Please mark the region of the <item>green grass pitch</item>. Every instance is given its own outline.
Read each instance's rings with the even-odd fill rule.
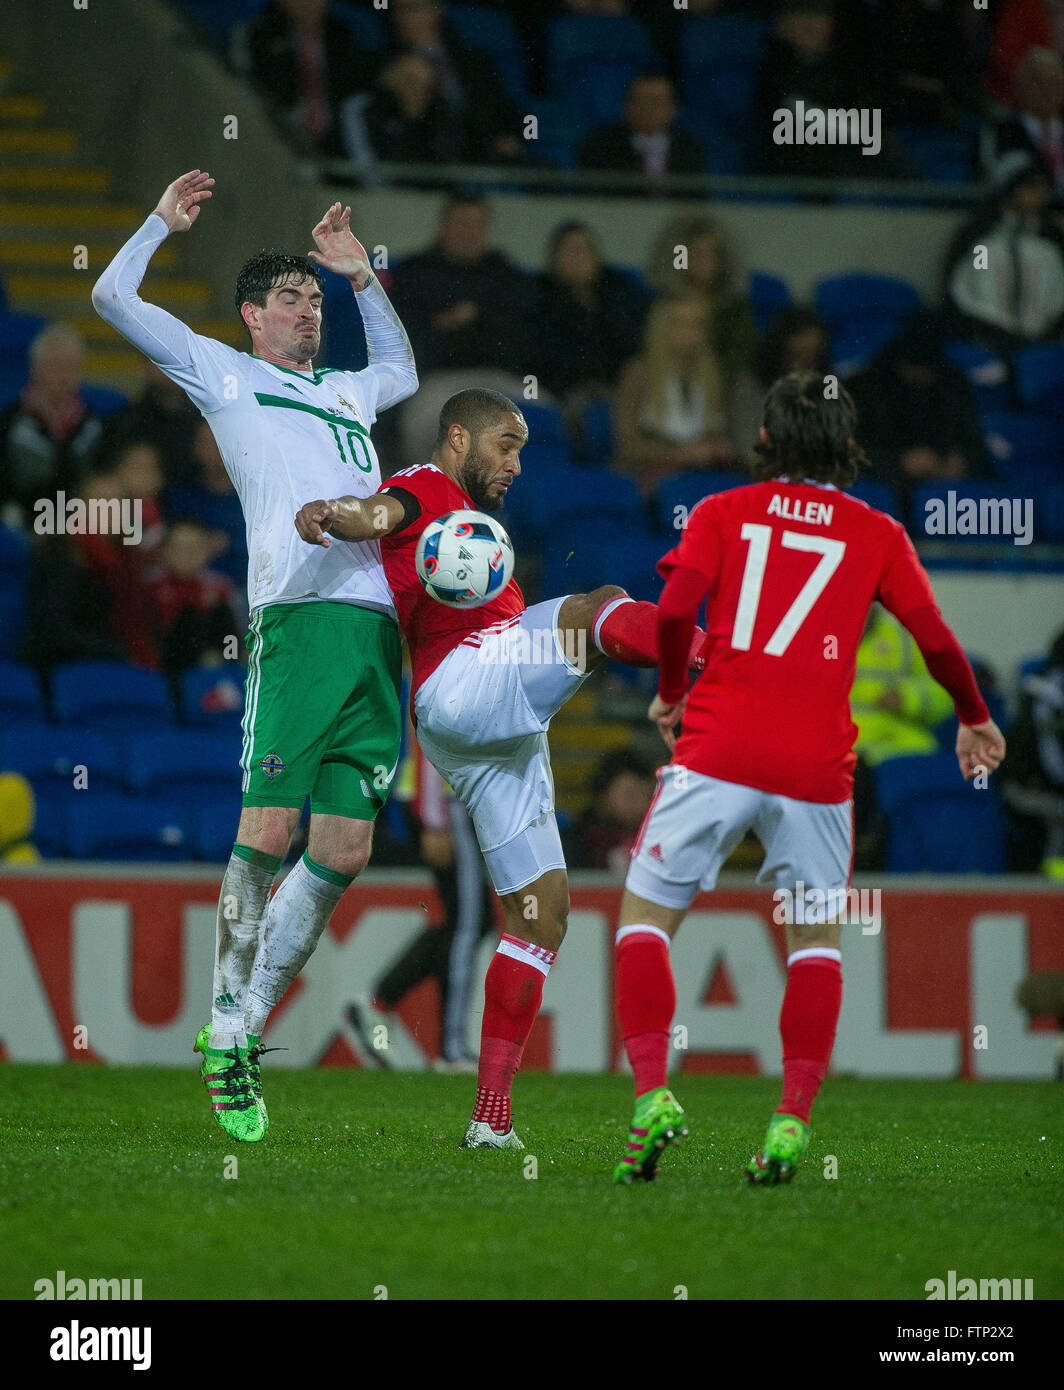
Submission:
[[[1036,1301],[1064,1297],[1064,1247],[1060,1239],[1062,1090],[1052,1083],[923,1083],[830,1079],[818,1103],[810,1151],[793,1185],[775,1190],[748,1189],[742,1174],[778,1098],[778,1082],[756,1078],[676,1077],[674,1089],[688,1113],[692,1138],[666,1155],[658,1181],[625,1189],[609,1183],[630,1119],[630,1082],[624,1077],[529,1075],[518,1077],[514,1116],[527,1153],[468,1152],[457,1149],[469,1111],[474,1079],[332,1069],[263,1072],[272,1128],[262,1145],[237,1146],[214,1124],[197,1071],[0,1065],[0,1297],[32,1299],[35,1280],[57,1276],[142,1278],[144,1298],[201,1298],[239,1258],[243,1297],[353,1299],[427,1299],[675,1299],[682,1285],[690,1299],[923,1299],[930,1278],[1033,1278]],[[229,1154],[238,1157],[237,1177],[223,1176]]]

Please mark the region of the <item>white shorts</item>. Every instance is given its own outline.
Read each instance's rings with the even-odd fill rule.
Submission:
[[[557,616],[564,597],[528,607],[520,616],[470,635],[445,658],[414,695],[419,745],[468,811],[496,891],[502,894],[522,888],[548,870],[565,866],[554,813],[554,789],[546,732],[551,718],[588,678],[567,658],[557,631]]]
[[[721,867],[750,828],[767,852],[756,881],[794,894],[799,887],[826,895],[844,893],[849,883],[853,843],[852,802],[830,803],[805,802],[707,776],[672,763],[658,771],[659,785],[632,852],[626,887],[635,894],[661,906],[685,910],[699,891],[713,890]],[[807,907],[805,921],[814,920]]]

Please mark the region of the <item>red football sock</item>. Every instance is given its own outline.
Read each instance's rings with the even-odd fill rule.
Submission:
[[[827,948],[808,948],[818,953],[812,955],[800,954],[789,962],[788,977],[780,1018],[784,1070],[782,1098],[776,1112],[794,1115],[808,1124],[812,1105],[822,1084],[834,1042],[842,996],[841,959],[838,952]]]
[[[510,1095],[513,1079],[519,1067],[525,1044],[540,1007],[544,981],[557,953],[504,932],[485,979],[485,1001],[478,1072],[478,1090],[472,1120],[488,1122],[496,1132],[506,1132],[511,1126]]]
[[[616,1006],[626,1052],[634,1074],[636,1098],[650,1090],[667,1085],[669,1034],[676,1003],[676,994],[669,956],[669,944],[665,933],[657,928],[641,924],[620,929],[615,948],[616,976]]]
[[[595,646],[608,657],[636,667],[656,667],[659,663],[657,631],[658,605],[645,601],[636,601],[625,595],[618,595],[604,603],[597,614],[593,625],[592,636]],[[688,662],[688,669],[702,669],[697,663],[705,638],[705,632],[696,626]]]

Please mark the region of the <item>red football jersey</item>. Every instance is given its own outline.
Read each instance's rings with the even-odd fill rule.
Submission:
[[[439,468],[429,462],[402,470],[381,484],[381,493],[396,487],[413,495],[421,505],[421,514],[402,531],[382,538],[381,549],[385,574],[395,601],[400,623],[411,654],[413,693],[449,653],[470,635],[496,623],[519,616],[527,607],[520,589],[513,577],[497,597],[473,609],[452,609],[430,597],[420,583],[415,566],[416,543],[427,525],[442,515],[458,510],[479,510],[471,497]]]
[[[898,618],[936,603],[930,583],[901,524],[829,485],[768,480],[707,497],[692,511],[680,542],[658,565],[664,578],[678,565],[697,570],[708,579],[706,666],[689,695],[674,761],[694,771],[804,801],[842,802],[851,796],[857,730],[848,707],[858,649],[870,605],[877,599]]]

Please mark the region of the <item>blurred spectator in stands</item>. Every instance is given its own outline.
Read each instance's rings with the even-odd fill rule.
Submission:
[[[223,535],[208,530],[197,519],[177,519],[169,526],[161,552],[161,564],[147,577],[163,670],[173,678],[194,666],[221,666],[225,661],[225,642],[237,636],[237,619],[232,607],[233,585],[228,577],[208,567],[225,544]]]
[[[752,367],[757,343],[757,333],[750,302],[738,287],[734,252],[724,228],[713,218],[704,214],[685,214],[668,220],[652,246],[647,279],[660,295],[671,297],[684,294],[695,294],[703,300],[707,309],[712,347],[728,381]]]
[[[780,376],[796,370],[807,370],[826,375],[830,367],[830,332],[827,324],[814,309],[803,306],[794,306],[782,310],[775,318],[757,348],[755,359],[755,370],[759,384],[766,392]]]
[[[471,371],[479,385],[511,394],[522,391],[531,356],[530,323],[535,294],[533,281],[517,269],[504,253],[489,247],[490,210],[483,197],[457,193],[444,202],[435,243],[425,251],[402,261],[395,270],[391,297],[409,335],[417,360],[420,382],[419,392],[401,408],[402,451],[407,464],[422,462],[431,452],[439,410],[452,393],[469,385]]]
[[[656,189],[666,175],[706,173],[707,155],[700,142],[683,131],[674,128],[677,106],[674,84],[667,75],[650,73],[634,77],[626,92],[623,121],[595,129],[583,139],[577,160],[582,169],[643,174],[649,191]]]
[[[915,642],[905,629],[878,604],[872,604],[856,659],[856,675],[850,698],[852,717],[858,728],[856,747],[859,755],[872,768],[893,757],[936,753],[940,747],[932,729],[953,711],[952,699],[930,674]]]
[[[1028,50],[1017,71],[1015,82],[1015,111],[995,124],[989,131],[988,151],[991,170],[1001,156],[1011,151],[1022,151],[1039,161],[1054,188],[1059,191],[1064,189],[1064,59],[1051,49],[1034,47]]]
[[[1050,646],[1045,667],[1023,679],[1018,716],[1009,731],[1009,756],[1002,773],[1002,790],[1013,819],[1014,860],[1008,867],[1020,872],[1039,870],[1055,880],[1064,881],[1064,631],[1060,632]]]
[[[87,404],[80,393],[84,352],[81,338],[69,326],[58,322],[42,329],[29,346],[30,376],[18,399],[0,413],[0,503],[7,525],[29,524],[35,500],[64,491],[72,496],[94,463],[103,430],[100,418]]]
[[[859,4],[841,8],[841,37],[870,87],[863,105],[883,105],[883,121],[889,126],[899,122],[959,128],[964,109],[981,109],[984,104],[980,82],[985,54],[978,27],[969,21],[972,10],[971,0],[860,0]]]
[[[877,67],[863,71],[853,46],[839,36],[833,0],[783,0],[777,11],[774,30],[766,49],[754,115],[760,161],[758,172],[777,176],[878,178],[916,176],[916,172],[887,128],[880,131],[881,146],[875,156],[863,156],[860,145],[838,143],[777,143],[777,111],[791,111],[797,121],[800,101],[804,112],[877,108]]]
[[[31,839],[36,816],[36,801],[31,784],[22,775],[12,772],[0,772],[0,861],[6,864],[40,862],[41,856]]]
[[[234,31],[231,59],[236,69],[251,79],[263,96],[266,109],[305,152],[341,158],[346,152],[343,134],[343,106],[357,91],[371,85],[372,65],[356,44],[349,26],[329,12],[329,0],[273,0],[259,16]]]
[[[827,324],[812,308],[793,306],[779,312],[756,348],[753,371],[740,374],[736,380],[731,395],[730,410],[733,432],[741,460],[745,461],[758,437],[763,419],[765,393],[778,378],[792,371],[807,370],[826,375],[830,369],[830,336]]]
[[[998,0],[986,78],[987,89],[995,100],[1007,106],[1013,101],[1016,72],[1030,47],[1059,47],[1055,41],[1054,30],[1046,0]],[[1054,4],[1054,9],[1059,10],[1059,5]],[[1059,37],[1064,41],[1064,32]]]
[[[26,614],[18,659],[44,673],[60,663],[81,660],[130,660],[133,656],[113,627],[114,594],[110,584],[85,547],[86,536],[67,534],[35,536],[32,542]],[[121,496],[118,481],[110,475],[98,474],[87,477],[76,494],[86,501],[117,499]]]
[[[203,418],[182,388],[172,381],[151,361],[143,358],[143,385],[138,396],[107,422],[101,454],[106,459],[131,440],[150,441],[158,451],[166,487],[191,486],[197,481],[197,468],[191,453],[192,439]]]
[[[164,537],[163,518],[160,497],[164,484],[164,480],[159,452],[153,443],[147,440],[131,439],[120,448],[110,466],[110,474],[115,478],[121,496],[139,503],[141,519],[141,538],[137,546],[131,548],[137,550],[136,563],[141,566],[160,545]]]
[[[461,148],[468,148],[474,161],[493,163],[524,160],[526,152],[521,113],[511,100],[488,54],[460,39],[446,24],[444,7],[435,0],[391,0],[387,10],[392,22],[392,43],[383,60],[387,66],[399,54],[413,53],[428,61],[438,76],[439,90],[450,124],[457,131]]]
[[[206,421],[201,418],[195,433],[191,455],[197,466],[199,485],[167,490],[163,498],[164,515],[171,522],[178,517],[191,518],[201,523],[208,531],[220,533],[224,538],[226,546],[215,555],[215,568],[228,576],[239,589],[233,603],[239,619],[242,610],[241,597],[246,584],[248,558],[245,523],[239,499],[227,472],[213,433]]]
[[[361,112],[371,155],[374,160],[413,163],[456,163],[473,158],[472,147],[461,124],[454,121],[442,97],[439,73],[427,59],[416,52],[402,52],[385,66],[377,78],[376,89]]]
[[[592,800],[586,811],[577,818],[563,835],[566,861],[571,867],[606,870],[622,876],[626,871],[631,850],[654,793],[655,779],[653,767],[635,752],[628,750],[614,750],[603,757],[596,768],[591,783]]]
[[[539,297],[532,323],[535,371],[539,381],[573,408],[574,415],[591,398],[609,398],[624,362],[638,351],[648,300],[631,278],[604,264],[596,235],[588,224],[571,220],[557,227],[551,237],[546,270],[539,283]]]
[[[688,470],[730,466],[735,455],[728,431],[723,374],[709,341],[708,314],[703,300],[698,295],[658,301],[650,311],[641,355],[630,360],[621,376],[615,398],[616,466],[631,475],[645,493],[651,493],[663,477]]]
[[[922,310],[909,319],[896,337],[879,353],[870,366],[846,383],[857,408],[858,436],[873,465],[870,475],[895,488],[903,501],[913,485],[986,473],[985,447],[973,395],[965,374],[946,355],[940,326],[934,314]]]
[[[1015,150],[1003,155],[995,166],[989,199],[958,231],[945,254],[944,291],[951,335],[981,343],[1005,357],[1024,344],[1059,336],[1064,326],[1064,228],[1048,211],[1050,184],[1042,164],[1029,152]]]

